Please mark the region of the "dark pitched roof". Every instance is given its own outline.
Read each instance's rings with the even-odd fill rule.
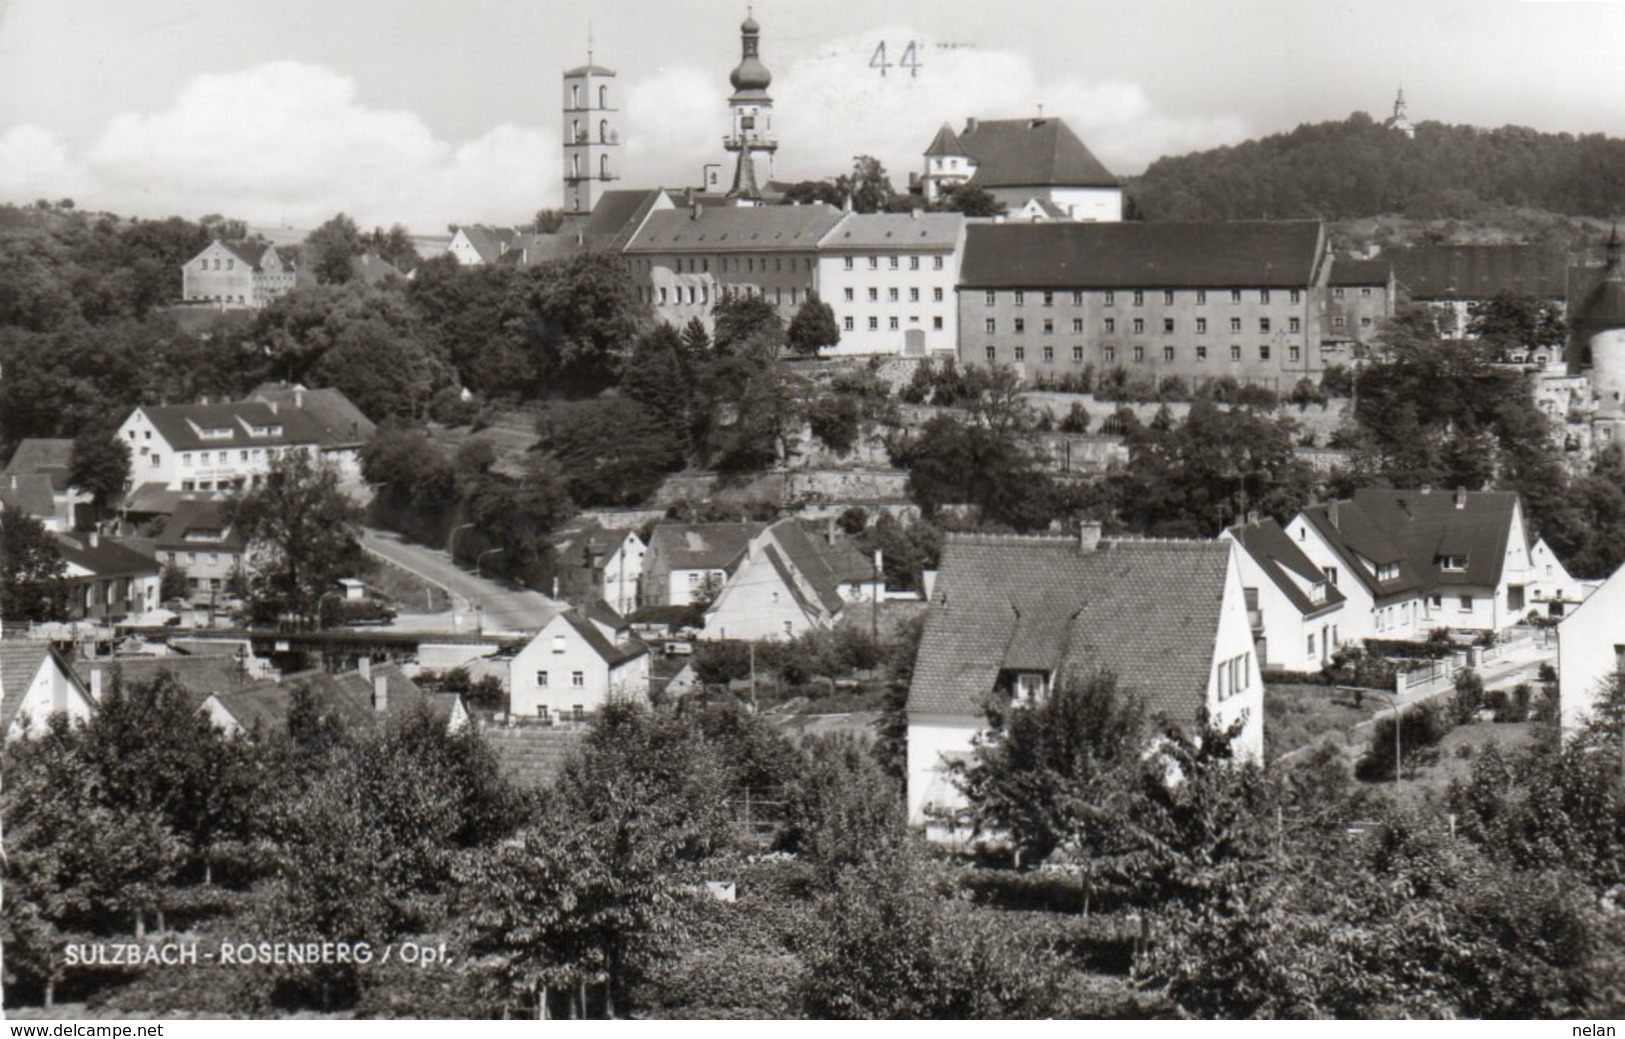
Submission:
[[[185,497],[186,492],[172,490],[165,484],[156,482],[138,484],[128,492],[120,511],[134,515],[163,515],[171,513]]]
[[[0,503],[22,511],[33,517],[41,519],[53,518],[56,514],[52,478],[44,473],[7,473],[0,476]]]
[[[944,123],[933,138],[924,153],[925,157],[939,157],[964,156],[968,154],[949,124]]]
[[[260,401],[141,407],[148,420],[172,448],[177,450],[216,449],[322,443],[322,432],[299,410],[273,410],[270,404]],[[199,435],[201,429],[222,429],[231,431],[229,436],[207,439]],[[281,429],[280,433],[250,436],[250,428]]]
[[[1355,493],[1354,504],[1400,547],[1412,568],[1434,586],[1495,587],[1500,583],[1519,496],[1514,492],[1464,492],[1397,490],[1367,487]],[[1442,556],[1466,557],[1465,571],[1444,571],[1438,564]]]
[[[586,728],[557,728],[532,725],[516,725],[509,727],[492,726],[480,729],[480,734],[494,753],[500,770],[512,782],[524,789],[537,790],[549,787],[586,737]]]
[[[63,657],[47,642],[9,638],[0,641],[0,729],[9,728],[20,711],[25,695],[44,662],[50,660],[83,690],[83,685],[77,682]]]
[[[601,236],[612,239],[624,233],[628,235],[635,230],[634,222],[639,222],[664,193],[661,189],[616,189],[602,193],[591,213],[579,229],[584,236]]]
[[[648,653],[648,647],[641,642],[630,642],[618,645],[612,642],[582,614],[574,610],[568,610],[561,615],[566,621],[612,669]]]
[[[252,270],[259,271],[265,254],[269,247],[269,243],[258,241],[227,242],[221,241],[220,245],[240,259]]]
[[[679,524],[667,523],[655,527],[650,539],[650,552],[665,560],[671,570],[719,569],[731,572],[742,557],[750,540],[767,527],[764,522],[739,523]]]
[[[227,516],[225,501],[188,499],[179,502],[166,520],[160,533],[153,541],[155,548],[192,550],[239,551],[244,547],[243,539],[233,532]]]
[[[105,673],[104,680],[110,685],[115,676],[127,686],[151,682],[161,675],[169,675],[188,695],[194,708],[201,705],[210,694],[244,688],[249,682],[238,656],[232,655],[193,655],[176,654],[164,657],[132,657],[88,659],[76,659],[73,663],[75,674],[82,684],[89,684],[91,672],[102,669]]]
[[[351,258],[352,279],[368,285],[376,285],[390,278],[405,278],[405,273],[373,252]]]
[[[821,203],[797,206],[723,206],[653,212],[627,245],[626,252],[704,251],[708,253],[754,251],[812,250],[843,216],[841,211]]]
[[[1215,223],[1050,223],[972,224],[968,226],[960,280],[961,288],[1020,288],[1303,287],[1312,283],[1323,251],[1322,227],[1318,221]]]
[[[844,602],[838,590],[841,583],[874,579],[872,563],[845,538],[837,537],[834,541],[810,534],[800,521],[786,518],[770,527],[771,534],[783,549],[788,561],[812,586],[826,612],[832,614],[840,612]]]
[[[285,727],[293,688],[304,684],[310,691],[319,711],[345,728],[365,729],[376,726],[380,718],[402,717],[424,706],[439,717],[450,715],[445,704],[429,696],[391,663],[371,666],[371,677],[363,677],[359,671],[332,674],[316,671],[287,675],[276,681],[263,682],[216,694],[222,706],[246,729],[252,729],[256,722],[267,732]],[[373,681],[381,676],[385,679],[388,700],[383,711],[375,710]]]
[[[574,233],[542,234],[528,233],[517,236],[495,263],[507,266],[534,266],[556,260],[568,258],[601,246],[608,240],[606,236],[579,237]]]
[[[19,442],[4,470],[5,474],[27,475],[42,474],[50,476],[53,491],[67,488],[67,474],[71,467],[73,440],[63,438],[26,438]]]
[[[1138,691],[1150,711],[1180,722],[1191,722],[1206,696],[1232,546],[1212,541],[1106,541],[1094,552],[1084,553],[1073,538],[950,536],[945,544],[935,598],[929,608],[908,703],[909,712],[980,716],[1002,670],[1042,670],[1061,675],[1106,670],[1116,674],[1121,687]]]
[[[1052,118],[1005,120],[981,120],[968,125],[958,139],[964,154],[970,155],[978,163],[972,181],[985,188],[1050,186],[1117,187],[1120,182],[1090,151],[1063,120]]]
[[[1412,566],[1401,547],[1354,500],[1307,507],[1301,513],[1343,561],[1345,570],[1355,576],[1379,604],[1420,594],[1424,585],[1422,575]],[[1381,582],[1361,563],[1362,558],[1378,565],[1398,563],[1398,577]]]
[[[248,401],[274,404],[279,415],[292,411],[302,416],[304,427],[317,433],[319,445],[326,448],[358,446],[365,443],[374,433],[376,426],[343,392],[335,388],[308,389],[302,386],[267,382],[256,387],[249,395]]]
[[[466,225],[459,228],[484,263],[495,263],[511,246],[520,233],[511,228],[493,228],[482,225]]]
[[[1625,266],[1614,263],[1601,270],[1600,278],[1595,269],[1585,270],[1573,279],[1576,286],[1585,285],[1581,298],[1571,309],[1571,325],[1586,334],[1609,329],[1625,327]]]
[[[1567,292],[1567,256],[1562,250],[1526,245],[1480,245],[1454,246],[1436,245],[1394,250],[1384,257],[1391,262],[1397,282],[1415,299],[1485,300],[1502,291],[1548,299],[1563,299]]]
[[[964,221],[963,215],[958,213],[925,213],[916,211],[910,214],[882,213],[862,214],[856,213],[848,214],[825,236],[819,246],[824,249],[946,250],[952,249],[958,240]]]
[[[1385,259],[1371,260],[1339,259],[1333,261],[1329,274],[1329,284],[1336,286],[1387,286],[1394,271],[1391,262]]]
[[[1345,601],[1345,596],[1334,586],[1329,583],[1323,571],[1312,562],[1273,518],[1249,525],[1232,528],[1230,533],[1299,612],[1306,616],[1312,616],[1337,607]],[[1293,574],[1312,585],[1324,585],[1325,600],[1316,604],[1293,578]]]
[[[59,553],[67,563],[81,567],[98,577],[146,575],[159,573],[159,567],[155,560],[110,537],[99,537],[96,544],[92,545],[88,535],[81,539],[58,533],[54,537]]]

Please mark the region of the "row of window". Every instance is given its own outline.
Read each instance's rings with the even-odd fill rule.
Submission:
[[[843,331],[855,331],[855,319],[851,316],[845,316],[842,320]],[[867,330],[872,331],[879,331],[879,316],[868,316],[867,321]],[[900,318],[896,316],[888,316],[888,329],[897,332],[900,328]],[[942,317],[932,317],[932,331],[944,331],[944,322]],[[911,326],[917,326],[921,323],[918,315],[910,315],[907,322]]]
[[[1103,360],[1109,362],[1117,360],[1118,354],[1116,345],[1104,345],[1101,351]],[[1177,348],[1165,345],[1162,349],[1162,359],[1168,363],[1177,360]],[[1288,347],[1288,359],[1292,362],[1301,362],[1303,352],[1299,346],[1293,345]],[[1146,347],[1134,346],[1131,353],[1132,360],[1143,363],[1146,359]],[[1243,358],[1243,347],[1233,344],[1230,348],[1230,361],[1239,363]],[[1025,347],[1019,345],[1012,348],[1013,361],[1026,361],[1027,352]],[[1195,360],[1205,363],[1209,358],[1208,347],[1198,345],[1195,349]],[[1055,358],[1055,347],[1045,346],[1041,350],[1042,361],[1052,363]],[[1271,361],[1272,350],[1269,344],[1259,346],[1259,361]],[[1083,362],[1085,347],[1075,344],[1072,348],[1072,359],[1077,362]],[[985,356],[988,362],[997,362],[997,347],[990,344],[985,347]],[[852,330],[848,319],[847,330]],[[893,318],[892,329],[897,327]],[[871,318],[871,331],[875,328]]]
[[[210,270],[210,258],[199,259],[198,268],[201,270]],[[213,259],[213,270],[222,270],[222,260],[218,257]],[[224,270],[234,270],[234,259],[226,258]]]
[[[932,270],[942,270],[945,266],[945,259],[942,255],[932,256]],[[921,257],[917,255],[910,255],[908,269],[913,270],[921,270]],[[867,257],[867,265],[869,270],[879,270],[880,257],[871,255]],[[848,255],[843,257],[843,269],[848,270],[855,270],[855,256]],[[900,269],[901,257],[893,255],[888,257],[888,268],[892,270]]]
[[[239,449],[239,461],[245,462],[279,458],[281,451],[276,448]],[[210,452],[205,451],[183,452],[181,456],[183,467],[190,467],[194,465],[194,453],[197,465],[208,465]],[[229,461],[230,451],[216,451],[216,465],[226,465]]]
[[[1162,320],[1162,332],[1166,335],[1175,334],[1177,330],[1176,319],[1169,317]],[[1298,334],[1302,332],[1301,318],[1291,317],[1288,322],[1287,333]],[[1131,327],[1134,334],[1144,334],[1146,330],[1145,318],[1133,318]],[[1117,322],[1115,318],[1104,318],[1103,333],[1114,335],[1117,331]],[[1264,317],[1259,319],[1259,334],[1270,334],[1272,330],[1272,318]],[[1013,334],[1022,334],[1026,333],[1026,320],[1022,318],[1013,318]],[[1195,334],[1208,334],[1208,323],[1206,318],[1196,318],[1195,323]],[[1049,335],[1055,333],[1055,321],[1046,317],[1042,323],[1042,334]],[[989,334],[997,334],[997,318],[985,318],[984,323],[985,331]],[[1230,333],[1242,333],[1242,318],[1230,318]],[[1082,318],[1072,320],[1072,332],[1079,333],[1084,332],[1084,323]],[[871,289],[871,301],[875,291]],[[895,289],[892,296],[895,301]]]
[[[1246,691],[1251,685],[1251,653],[1246,653],[1221,662],[1217,666],[1217,698],[1222,701]]]
[[[932,301],[941,303],[945,300],[945,290],[941,287],[934,287],[932,291]],[[895,287],[887,289],[887,302],[900,302],[900,290]],[[921,298],[920,288],[913,287],[908,290],[908,302],[920,302]],[[878,288],[870,287],[867,291],[867,298],[869,302],[876,303],[880,301]],[[843,301],[848,303],[855,302],[855,289],[848,287],[843,290]]]
[[[769,273],[769,258],[750,256],[743,257],[743,267],[739,256],[717,257],[717,272],[722,273]],[[711,257],[676,257],[673,270],[677,273],[711,273]],[[795,273],[797,269],[797,259],[789,256],[787,265],[785,256],[772,257],[772,273]],[[801,269],[810,273],[814,268],[813,257],[803,257]],[[642,266],[645,273],[653,272],[655,261],[642,260]]]
[[[167,563],[172,566],[180,562],[178,557],[182,554],[173,551],[169,551],[165,553]],[[196,565],[199,561],[199,553],[193,552],[186,552],[184,562],[189,565]],[[206,562],[211,565],[220,565],[220,553],[206,553],[207,557]]]
[[[1131,290],[1132,306],[1145,306],[1146,290]],[[1011,294],[1011,302],[1017,306],[1025,306],[1027,294],[1025,290],[1014,290]],[[1116,290],[1107,290],[1102,293],[1102,303],[1106,306],[1116,306]],[[1056,293],[1051,290],[1045,290],[1040,293],[1043,306],[1054,306]],[[1195,304],[1206,305],[1208,301],[1208,289],[1194,290]],[[1261,304],[1271,304],[1272,294],[1271,289],[1259,289],[1257,301]],[[1177,294],[1175,290],[1162,290],[1163,305],[1174,305]],[[998,294],[996,290],[985,290],[985,306],[996,306]],[[1236,304],[1243,303],[1244,291],[1239,289],[1230,290],[1231,303]],[[1084,302],[1084,291],[1072,291],[1072,306],[1082,306]],[[1302,292],[1298,289],[1291,289],[1288,294],[1290,303],[1299,304],[1302,300]]]
[[[709,285],[680,285],[669,288],[663,286],[656,289],[638,288],[640,301],[660,305],[710,305]],[[767,291],[757,286],[742,285],[726,287],[728,291],[746,298],[767,298]],[[786,301],[786,290],[776,286],[772,292],[774,303],[782,306]],[[788,290],[788,303],[793,306],[802,300],[801,291],[793,287]]]
[[[583,671],[571,671],[571,686],[575,688],[585,688],[585,675]],[[549,687],[549,671],[536,671],[536,683],[538,687],[545,688]]]

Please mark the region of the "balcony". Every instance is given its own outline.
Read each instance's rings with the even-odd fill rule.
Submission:
[[[747,149],[765,151],[772,151],[776,150],[778,142],[775,134],[758,131],[752,131],[744,133],[723,136],[723,142],[725,149],[733,151]]]

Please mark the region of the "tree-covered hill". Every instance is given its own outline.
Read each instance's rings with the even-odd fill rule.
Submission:
[[[1625,141],[1599,134],[1575,136],[1510,126],[1492,130],[1432,122],[1419,123],[1413,140],[1359,112],[1342,121],[1300,125],[1296,130],[1228,147],[1157,160],[1130,187],[1132,212],[1147,220],[1281,219],[1311,217],[1338,220],[1393,212],[1423,219],[1444,217],[1473,219],[1507,207],[1528,207],[1571,216],[1610,216],[1625,211]]]

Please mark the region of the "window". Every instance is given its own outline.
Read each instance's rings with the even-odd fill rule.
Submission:
[[[992,345],[987,345],[985,348],[985,354],[987,361],[992,362],[996,360],[996,348]]]
[[[658,291],[659,293],[659,303],[664,306],[667,302],[668,291],[666,287],[660,287]]]
[[[1133,306],[1144,306],[1144,294],[1143,290],[1135,290],[1133,293]]]
[[[843,258],[844,264],[844,270],[852,270],[854,267],[854,257],[850,256],[846,256]]]
[[[889,257],[889,268],[893,270],[899,269],[900,262],[900,258],[894,255],[894,256]]]
[[[1361,287],[1361,296],[1368,298],[1372,296],[1372,289],[1369,287]]]
[[[854,302],[854,288],[848,287],[843,290],[843,297],[845,302]]]
[[[1207,301],[1207,294],[1206,290],[1197,290],[1195,301],[1197,305],[1206,305]]]
[[[910,259],[909,270],[918,270],[920,267],[920,258],[917,256],[911,256]]]
[[[994,306],[996,302],[996,293],[993,291],[987,291],[985,294],[985,306]]]
[[[871,270],[878,270],[879,264],[879,258],[875,256],[870,256],[868,259],[868,268]]]
[[[1335,299],[1341,299],[1345,298],[1345,290],[1341,287],[1336,287],[1333,291],[1333,295]]]
[[[1344,316],[1333,316],[1332,323],[1334,328],[1342,328],[1345,324]]]
[[[1290,303],[1295,304],[1299,304],[1301,301],[1301,291],[1297,289],[1290,290]]]
[[[1084,301],[1083,298],[1083,292],[1079,291],[1072,291],[1072,306],[1082,306]]]
[[[868,300],[873,303],[879,300],[879,289],[872,287],[868,289]]]
[[[909,301],[912,303],[917,303],[920,299],[920,292],[918,288],[909,288]]]
[[[1014,360],[1019,362],[1025,360],[1025,347],[1017,345],[1019,346],[1014,347]]]
[[[854,331],[854,318],[850,316],[843,317],[843,331]]]
[[[1117,360],[1117,347],[1113,346],[1104,346],[1100,348],[1100,355],[1102,359],[1109,361],[1113,361]]]
[[[899,328],[899,318],[895,316],[891,316],[888,320],[889,324],[889,329],[896,332]]]
[[[1301,333],[1301,319],[1297,317],[1289,317],[1289,333]]]
[[[996,321],[992,318],[987,318],[985,321],[985,332],[991,334],[996,332]]]
[[[1299,362],[1301,359],[1301,348],[1295,344],[1289,346],[1289,360],[1293,362]]]
[[[1015,306],[1023,306],[1025,301],[1025,294],[1023,290],[1016,290],[1013,294],[1013,301]]]
[[[1175,329],[1175,319],[1166,316],[1163,320],[1163,332],[1165,335],[1174,333]]]
[[[1054,299],[1054,295],[1053,291],[1047,290],[1043,292],[1043,305],[1047,307],[1053,306]]]
[[[1014,321],[1014,332],[1018,334],[1023,334],[1025,330],[1025,322],[1024,318],[1016,318]]]
[[[894,303],[899,301],[899,290],[895,287],[888,289],[888,301]]]
[[[1115,318],[1104,318],[1104,331],[1109,334],[1111,333],[1115,333]]]
[[[933,259],[933,270],[940,270],[944,269],[944,258],[940,256],[935,256]]]
[[[1242,351],[1240,345],[1232,345],[1230,349],[1230,358],[1232,362],[1240,362]]]
[[[868,330],[873,331],[878,331],[878,317],[874,316],[870,316],[868,319]]]
[[[1051,346],[1045,346],[1043,349],[1043,359],[1045,363],[1053,363],[1054,359],[1054,348]]]
[[[1399,577],[1399,564],[1395,562],[1381,564],[1377,566],[1375,576],[1379,582],[1384,582],[1394,580]]]
[[[1084,323],[1082,318],[1074,318],[1072,321],[1072,330],[1074,333],[1081,334],[1084,330]]]
[[[581,688],[585,687],[585,676],[583,671],[573,671],[571,675],[571,681],[572,687]]]
[[[1267,317],[1263,317],[1259,319],[1259,332],[1262,334],[1268,334],[1271,330],[1271,319]]]
[[[1106,306],[1115,306],[1115,295],[1114,291],[1106,291],[1103,295],[1103,304]],[[1081,305],[1081,299],[1078,304]]]
[[[944,291],[942,287],[935,287],[933,290],[933,302],[942,302],[944,299]]]
[[[1471,613],[1474,607],[1474,600],[1472,594],[1462,594],[1459,598],[1459,608],[1460,612]]]
[[[536,674],[536,683],[538,687],[546,688],[549,684],[547,671],[538,671]]]
[[[1230,331],[1233,333],[1238,333],[1242,330],[1241,323],[1241,319],[1238,317],[1232,317],[1230,320]]]
[[[1270,360],[1271,353],[1271,349],[1269,345],[1261,345],[1259,348],[1259,359],[1262,361],[1266,361]]]
[[[938,316],[932,318],[933,326],[933,330],[938,331],[942,331],[944,328],[944,322],[942,317]]]
[[[1136,334],[1143,334],[1145,330],[1145,323],[1143,318],[1133,318],[1133,332]]]
[[[1270,290],[1266,289],[1261,289],[1259,293],[1259,302],[1266,305],[1270,303]]]
[[[1175,301],[1175,293],[1171,290],[1164,290],[1163,297],[1164,305],[1173,305]]]
[[[1084,348],[1080,345],[1075,345],[1072,349],[1072,357],[1074,362],[1081,363],[1084,358]]]
[[[1361,317],[1360,324],[1362,328],[1370,328],[1372,325],[1372,319],[1369,317]],[[1338,322],[1342,322],[1340,318]]]
[[[553,636],[551,650],[552,654],[563,654],[567,651],[568,643],[566,636],[561,634]],[[693,584],[693,577],[696,575],[691,575],[691,587]]]
[[[1145,357],[1145,347],[1136,345],[1133,349],[1133,359],[1137,362],[1143,362]]]
[[[1208,354],[1207,347],[1199,345],[1195,348],[1196,358],[1198,362],[1205,362],[1208,358]]]
[[[1334,566],[1327,566],[1323,568],[1327,582],[1335,588],[1338,583],[1338,569]],[[1300,528],[1300,540],[1303,539],[1304,531]]]
[[[1054,323],[1053,319],[1046,318],[1043,322],[1043,334],[1050,335],[1054,333]]]
[[[1442,555],[1435,558],[1435,563],[1441,570],[1455,572],[1464,572],[1467,567],[1467,556]]]
[[[1316,654],[1316,639],[1315,634],[1311,633],[1307,635],[1307,642],[1306,644],[1307,654],[1310,658],[1314,658]]]
[[[1196,334],[1207,334],[1207,321],[1206,317],[1196,318],[1195,327]]]

